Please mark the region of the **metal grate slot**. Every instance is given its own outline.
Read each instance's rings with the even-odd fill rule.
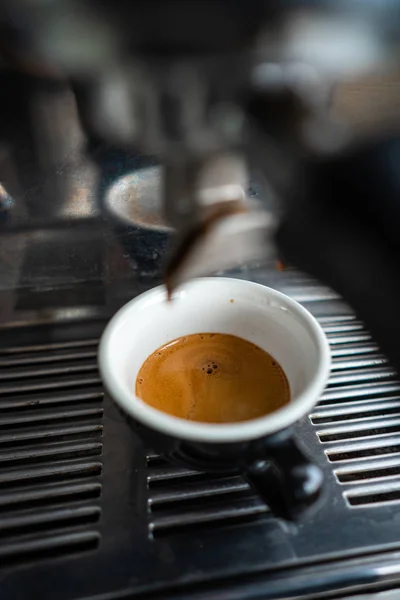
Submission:
[[[12,470],[8,470],[0,472],[0,489],[14,487],[29,486],[38,482],[48,482],[67,481],[71,479],[77,479],[91,477],[100,475],[102,471],[102,464],[99,462],[70,462],[54,465],[46,465],[38,467],[32,467],[28,469],[21,468]]]
[[[5,452],[0,452],[0,465],[5,466],[11,464],[22,462],[26,464],[31,464],[37,462],[69,458],[74,458],[82,456],[87,456],[100,455],[102,451],[102,442],[69,443],[63,442],[58,443],[39,445],[34,448],[24,448],[16,450],[13,449]]]
[[[67,365],[59,363],[49,366],[38,365],[26,367],[14,367],[0,368],[0,383],[4,381],[27,379],[32,379],[52,376],[51,377],[63,375],[70,375],[78,373],[95,372],[97,371],[97,365],[95,360],[91,359],[90,360],[70,361]]]
[[[331,449],[326,451],[326,454],[330,462],[346,461],[368,457],[383,455],[400,453],[400,440],[392,441],[393,440],[387,441],[386,440],[375,444],[365,444],[351,445],[340,448]]]
[[[320,316],[318,317],[318,321],[323,325],[340,322],[346,323],[348,322],[357,321],[356,316],[353,314],[347,314],[343,315],[330,315]]]
[[[334,441],[358,438],[373,437],[389,434],[400,431],[400,419],[394,419],[392,420],[386,420],[378,422],[374,421],[374,424],[365,423],[361,424],[332,429],[328,429],[317,433],[319,438],[322,443],[332,442]]]
[[[185,469],[175,467],[166,463],[163,458],[156,455],[149,455],[147,459],[148,465],[148,480],[149,490],[148,505],[150,513],[149,533],[153,536],[176,533],[194,529],[200,526],[214,527],[223,523],[235,523],[254,518],[269,511],[263,502],[254,496],[248,484],[239,477],[223,477],[216,475],[200,473]]]
[[[359,384],[351,386],[343,386],[337,389],[327,389],[321,397],[318,405],[326,405],[340,402],[345,403],[352,400],[357,399],[361,400],[366,398],[380,396],[386,396],[400,391],[400,382],[395,381],[393,382],[384,383],[378,382],[372,382],[364,384]]]
[[[167,460],[166,460],[164,456],[157,454],[147,454],[146,459],[147,466],[150,467],[165,466],[169,464]]]
[[[49,353],[53,353],[60,350],[71,349],[79,349],[98,346],[99,340],[95,339],[78,340],[74,341],[53,343],[38,344],[26,346],[17,346],[0,348],[0,356],[3,355],[8,356],[17,354],[21,356],[26,354],[30,356],[42,352]]]
[[[52,426],[42,427],[38,430],[24,430],[17,433],[13,431],[4,435],[0,435],[0,448],[18,445],[22,443],[25,444],[34,444],[42,442],[62,441],[84,439],[96,437],[100,437],[103,429],[101,424],[95,423],[94,424],[80,425],[65,427],[56,427]]]
[[[355,320],[351,321],[348,321],[344,323],[327,323],[321,320],[320,319],[320,323],[326,335],[332,334],[357,332],[361,331],[365,331],[364,324],[360,322]]]
[[[358,483],[365,483],[366,480],[370,481],[379,480],[383,478],[392,478],[400,475],[400,457],[395,457],[391,458],[381,459],[371,461],[367,461],[360,465],[354,466],[343,467],[334,471],[337,481],[343,484]]]
[[[92,482],[90,483],[77,483],[65,485],[58,485],[48,484],[27,489],[2,493],[0,500],[0,512],[9,511],[22,508],[30,508],[34,506],[46,506],[61,503],[81,501],[83,499],[98,498],[101,492],[101,487],[100,483]]]
[[[334,412],[341,413],[341,411],[346,411],[355,408],[360,411],[368,411],[370,407],[386,406],[386,403],[398,402],[400,397],[398,394],[383,396],[382,398],[376,397],[358,399],[360,398],[351,399],[347,402],[340,401],[336,403],[334,402],[326,405],[316,404],[317,411],[324,414],[329,411]]]
[[[17,382],[13,384],[9,383],[0,387],[0,397],[16,394],[39,392],[51,390],[62,390],[70,388],[82,388],[94,385],[101,385],[101,380],[97,374],[76,376],[72,378],[67,375],[62,377],[50,378],[44,377],[40,379],[22,383]]]
[[[333,334],[327,333],[327,337],[331,345],[339,345],[371,341],[371,334],[364,332],[359,332],[361,333],[355,332],[357,333],[350,333],[346,335],[340,334]]]
[[[311,422],[315,425],[326,425],[338,422],[369,421],[375,418],[380,418],[389,415],[400,415],[400,397],[396,397],[385,400],[379,400],[363,405],[353,403],[343,406],[341,403],[338,408],[324,410],[321,408],[319,412],[312,413],[310,416]]]
[[[201,526],[202,528],[216,526],[220,527],[224,524],[239,523],[268,513],[269,511],[264,502],[256,498],[252,498],[239,501],[230,500],[228,505],[226,504],[216,507],[200,507],[196,510],[187,510],[170,515],[162,515],[155,517],[152,515],[149,525],[150,534],[154,536],[169,535],[195,529]]]
[[[72,532],[67,534],[59,535],[32,540],[25,540],[21,542],[8,543],[0,546],[0,561],[3,567],[8,564],[23,563],[47,559],[53,559],[60,555],[70,554],[94,549],[99,545],[100,539],[100,535],[96,532],[92,531]]]
[[[305,284],[299,285],[299,281],[295,281],[296,285],[292,287],[288,286],[285,286],[285,293],[292,297],[295,300],[300,303],[316,302],[340,299],[337,293],[325,286],[321,285],[315,285],[315,281],[310,284]]]
[[[353,369],[343,370],[338,373],[334,373],[330,378],[328,382],[328,387],[331,388],[338,386],[347,385],[354,383],[361,383],[367,381],[380,381],[386,379],[391,379],[397,376],[397,374],[395,370],[387,366],[375,366],[374,368],[362,369]]]
[[[387,364],[387,359],[381,355],[377,354],[369,354],[371,355],[364,356],[360,358],[354,358],[343,360],[343,357],[334,357],[332,360],[332,364],[331,368],[332,372],[333,372],[351,369],[358,369],[368,367],[378,367]]]
[[[97,346],[96,348],[87,350],[84,349],[76,351],[72,351],[68,349],[57,353],[53,351],[48,351],[39,353],[21,354],[7,356],[4,358],[0,358],[0,368],[9,367],[31,366],[36,365],[63,362],[92,359],[96,362],[97,356]]]
[[[224,479],[222,478],[215,481],[204,482],[182,489],[157,490],[153,491],[148,503],[151,508],[170,503],[180,503],[201,498],[208,498],[214,496],[236,492],[240,492],[249,490],[249,485],[240,478]]]
[[[367,355],[379,352],[379,347],[375,343],[371,342],[372,343],[351,343],[337,344],[331,348],[331,355],[333,359],[340,357],[352,356]]]
[[[75,408],[68,410],[64,408],[58,411],[42,409],[32,411],[28,413],[19,414],[14,418],[10,415],[0,418],[0,431],[16,427],[21,428],[26,427],[30,428],[37,425],[62,422],[61,423],[78,420],[90,420],[94,419],[98,420],[102,418],[104,410],[100,407],[83,407],[81,408]]]
[[[20,531],[24,534],[42,530],[44,526],[53,528],[72,527],[88,523],[98,522],[101,512],[99,507],[93,506],[73,506],[75,507],[64,508],[53,510],[46,510],[40,509],[33,512],[29,510],[25,511],[20,511],[18,515],[11,518],[0,518],[0,538],[13,533],[17,533]]]
[[[39,405],[41,409],[48,407],[56,407],[63,405],[99,402],[103,401],[104,394],[101,388],[94,388],[85,392],[79,389],[66,392],[56,390],[52,392],[36,394],[29,394],[29,396],[17,396],[10,399],[5,399],[0,401],[0,414],[10,412],[30,410],[37,408]]]
[[[390,502],[394,502],[398,503],[400,500],[400,482],[395,482],[393,483],[387,483],[384,485],[365,487],[359,487],[344,494],[345,498],[351,507],[362,507]]]
[[[166,466],[161,468],[155,469],[148,473],[147,482],[148,480],[149,487],[171,480],[176,481],[187,478],[198,478],[204,475],[200,472],[194,471],[189,469],[171,466],[171,467]]]
[[[98,499],[101,493],[102,462],[94,458],[102,455],[103,411],[103,393],[97,371],[96,354],[98,340],[83,341],[8,348],[0,348],[0,504],[0,563],[4,564],[49,558],[95,548],[101,539],[95,527],[101,515]]]

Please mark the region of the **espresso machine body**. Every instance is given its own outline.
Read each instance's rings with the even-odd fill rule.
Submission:
[[[398,307],[399,142],[398,9],[396,3],[294,2],[126,2],[25,1],[0,3],[0,462],[0,598],[79,600],[101,598],[333,598],[385,592],[400,587],[398,516],[400,493],[400,384],[395,368],[400,366]],[[317,317],[330,340],[333,364],[330,380],[314,411],[296,426],[297,441],[325,472],[324,498],[314,512],[295,526],[276,519],[239,476],[201,473],[171,465],[137,440],[104,391],[97,370],[97,343],[109,318],[129,299],[166,280],[172,289],[187,277],[212,273],[252,280],[277,289],[299,301]]]

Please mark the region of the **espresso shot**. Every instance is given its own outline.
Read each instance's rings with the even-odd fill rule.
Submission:
[[[162,346],[149,356],[142,366],[137,376],[135,393],[137,397],[154,408],[179,418],[206,423],[235,423],[258,418],[276,411],[290,402],[290,390],[287,378],[280,364],[269,354],[258,346],[237,336],[218,333],[199,333],[181,337]]]

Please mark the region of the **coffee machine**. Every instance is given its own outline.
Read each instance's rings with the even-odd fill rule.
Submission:
[[[1,317],[0,366],[0,565],[2,598],[161,598],[338,598],[357,593],[386,595],[400,584],[398,518],[400,491],[400,386],[395,369],[399,364],[397,304],[398,291],[398,68],[399,10],[396,2],[207,2],[25,0],[0,3],[0,270]],[[332,343],[333,373],[314,413],[298,425],[299,440],[325,471],[325,495],[319,508],[302,523],[290,526],[274,518],[239,477],[222,478],[173,467],[135,440],[102,389],[96,364],[97,342],[108,319],[130,298],[165,280],[172,291],[186,277],[227,273],[278,288],[305,305],[320,321]]]

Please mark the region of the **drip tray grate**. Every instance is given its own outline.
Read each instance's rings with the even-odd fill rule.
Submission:
[[[96,524],[100,518],[99,498],[101,494],[103,393],[97,371],[97,340],[0,348],[0,561],[2,565],[42,559],[59,555],[68,555],[97,547],[100,539]]]
[[[400,383],[396,371],[387,365],[387,361],[374,346],[370,353],[360,351],[365,348],[364,341],[357,349],[358,338],[365,333],[358,322],[354,321],[357,325],[357,330],[347,331],[346,340],[342,338],[339,345],[333,344],[333,362],[331,376],[327,387],[310,419],[316,430],[317,436],[323,447],[328,460],[333,464],[340,463],[340,468],[334,468],[333,472],[338,483],[345,487],[343,495],[349,507],[365,508],[388,503],[400,502]],[[325,327],[330,343],[337,333],[330,327]]]
[[[206,526],[219,527],[225,523],[241,522],[256,518],[269,512],[265,504],[252,493],[248,484],[239,477],[222,477],[171,466],[159,455],[147,455],[148,475],[147,480],[149,488],[148,506],[151,514],[149,530],[152,537],[190,530]]]
[[[319,319],[331,342],[333,362],[330,381],[313,413],[297,423],[298,440],[322,468],[325,476],[325,497],[297,528],[277,520],[241,477],[220,477],[170,465],[162,456],[147,453],[113,403],[103,392],[96,365],[97,343],[105,322],[84,321],[4,329],[0,351],[0,598],[37,598],[52,600],[56,589],[59,600],[80,600],[99,597],[199,597],[254,598],[311,597],[378,583],[385,583],[386,576],[400,585],[398,514],[400,495],[400,386],[396,375],[362,325],[344,305],[314,286],[300,297],[314,314],[327,314]]]

